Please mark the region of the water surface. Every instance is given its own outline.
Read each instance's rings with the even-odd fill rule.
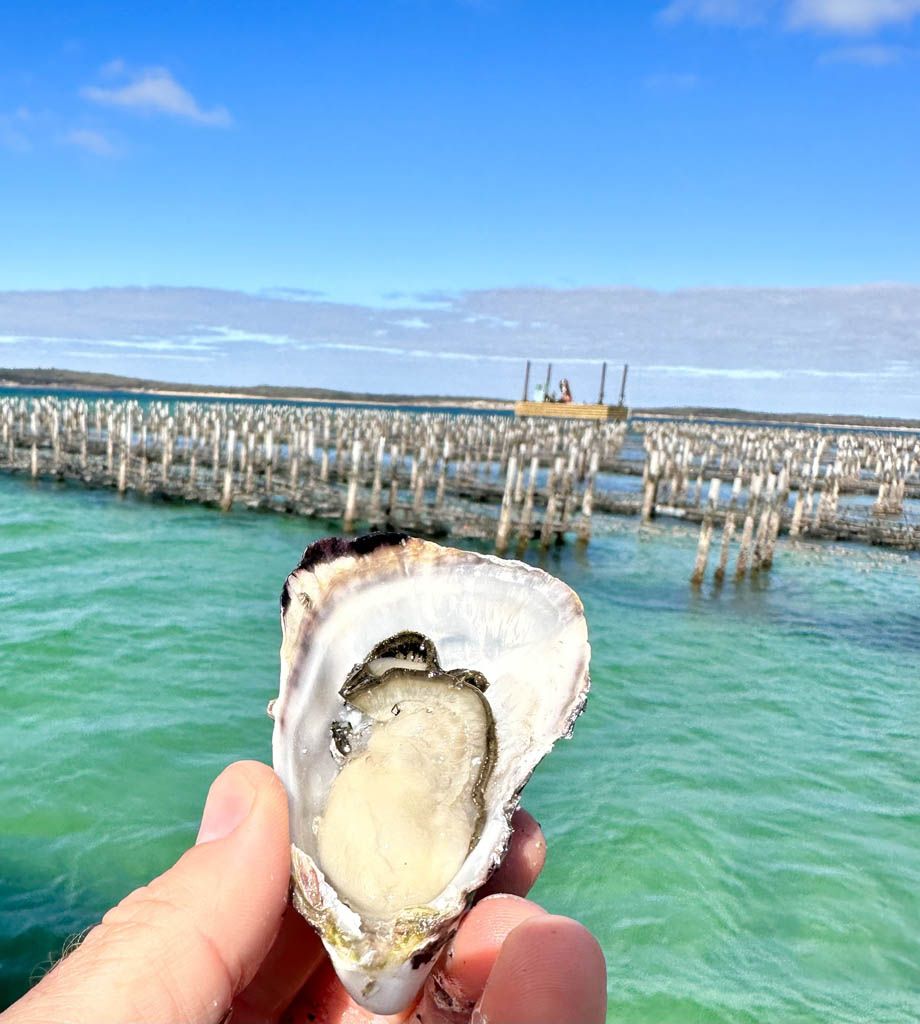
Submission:
[[[572,546],[551,551],[545,566],[575,587],[585,601],[593,643],[592,698],[574,733],[538,770],[524,797],[549,837],[549,862],[533,896],[553,911],[579,917],[599,936],[610,966],[610,1021],[644,1024],[706,1022],[907,1022],[920,1016],[920,560],[863,549],[781,544],[770,576],[694,595],[687,583],[696,545],[693,531],[609,523],[585,552]],[[0,1005],[16,998],[62,948],[129,890],[167,867],[192,840],[211,778],[236,757],[270,760],[270,722],[263,711],[277,684],[278,594],[285,575],[324,526],[291,518],[162,504],[0,475],[0,759]]]

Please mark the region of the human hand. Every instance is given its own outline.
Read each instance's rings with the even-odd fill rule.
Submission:
[[[316,933],[288,904],[289,848],[286,795],[280,782],[267,765],[241,761],[225,770],[210,788],[197,843],[171,869],[112,908],[78,947],[0,1018],[2,1024],[314,1024],[600,1024],[605,1020],[605,964],[597,941],[576,921],[550,915],[524,897],[542,868],[545,849],[539,826],[525,811],[516,813],[514,838],[506,860],[490,882],[485,897],[469,913],[429,979],[417,1006],[401,1015],[380,1018],[356,1006],[338,982]]]

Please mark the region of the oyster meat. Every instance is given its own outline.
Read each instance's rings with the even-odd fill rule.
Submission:
[[[440,951],[484,882],[504,857],[520,792],[534,768],[558,738],[569,735],[587,697],[589,649],[582,606],[574,592],[559,580],[523,563],[447,548],[400,534],[375,534],[349,541],[333,538],[311,545],[283,589],[280,695],[272,702],[274,766],[289,795],[294,906],[318,929],[339,977],[353,998],[375,1013],[395,1013],[411,1005]]]

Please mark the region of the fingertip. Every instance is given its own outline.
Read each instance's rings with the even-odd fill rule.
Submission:
[[[509,933],[496,961],[477,1009],[481,1018],[492,1024],[515,1024],[522,1019],[530,1024],[603,1024],[606,1017],[606,966],[603,953],[596,939],[583,925],[566,917],[544,915],[526,919]]]
[[[547,850],[545,838],[539,822],[522,807],[515,814],[512,820],[518,855],[526,870],[531,881],[528,890],[536,880],[545,865]]]
[[[583,961],[587,962],[590,968],[603,974],[606,980],[606,961],[598,940],[590,930],[580,922],[562,915],[547,914],[539,919],[529,919],[521,924],[530,926],[522,930],[522,936],[527,936],[525,941],[545,943],[558,950],[570,949]]]
[[[242,760],[231,764],[221,771],[209,788],[196,845],[228,837],[239,826],[245,824],[259,829],[272,839],[284,836],[284,846],[287,851],[287,796],[281,780],[269,766],[255,760]]]
[[[526,899],[508,894],[497,894],[486,898],[474,906],[464,919],[456,935],[448,945],[426,986],[422,1009],[426,1001],[443,1011],[449,1003],[451,1008],[469,1011],[481,995],[501,949],[509,934],[523,922],[535,916],[543,916],[547,913],[536,904]]]
[[[481,891],[480,898],[498,893],[508,893],[519,896],[526,896],[537,880],[545,864],[547,849],[541,826],[525,809],[519,808],[512,818],[513,832],[505,859]]]
[[[272,768],[263,763],[255,761],[239,761],[229,767],[232,769],[239,770],[257,790],[259,802],[264,802],[265,813],[275,822],[279,819],[283,819],[283,831],[286,838],[288,834],[288,803],[286,790],[281,780]]]
[[[218,775],[218,780],[226,776],[243,779],[261,794],[265,794],[271,800],[286,799],[284,786],[277,774],[268,764],[254,760],[240,760],[230,764]]]

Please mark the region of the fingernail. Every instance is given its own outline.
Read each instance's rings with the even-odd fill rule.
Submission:
[[[217,778],[210,788],[203,813],[196,843],[198,845],[227,837],[246,819],[254,803],[255,789],[241,772],[227,769]]]
[[[479,1005],[477,1005],[473,1010],[470,1019],[470,1024],[489,1024],[486,1018],[483,1014]]]

